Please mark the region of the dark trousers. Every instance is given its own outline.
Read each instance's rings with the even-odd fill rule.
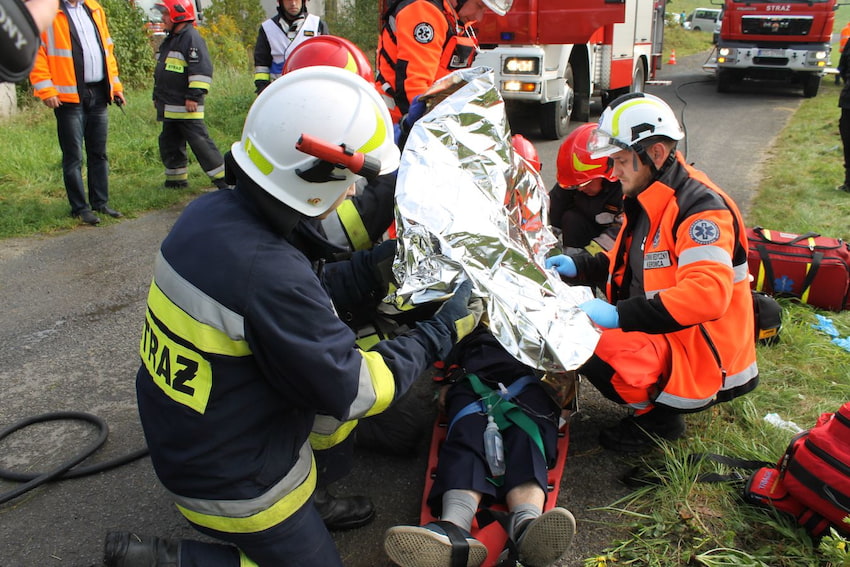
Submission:
[[[844,183],[850,186],[850,108],[841,108],[841,112],[839,122],[839,130],[843,146],[844,156],[844,161],[845,179]]]
[[[279,567],[342,567],[342,562],[333,540],[311,501],[285,521],[265,531],[252,533],[224,533],[193,525],[199,531],[214,538],[231,543],[238,547],[188,540],[180,541],[180,567],[240,567],[240,550],[260,567],[270,566]]]
[[[108,159],[106,150],[108,126],[107,91],[103,85],[99,83],[95,85],[81,85],[80,90],[81,103],[76,104],[64,103],[54,110],[57,123],[57,133],[62,155],[63,179],[72,215],[78,215],[89,208],[98,209],[108,204]],[[82,177],[83,144],[85,144],[87,170],[88,203]]]
[[[159,147],[161,159],[165,169],[166,180],[173,181],[182,181],[188,179],[188,165],[187,142],[205,173],[212,179],[224,178],[224,163],[222,155],[213,141],[210,137],[204,121],[197,119],[182,119],[180,120],[164,120],[159,138]]]

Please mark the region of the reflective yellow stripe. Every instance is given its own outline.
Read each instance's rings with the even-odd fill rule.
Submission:
[[[256,563],[246,556],[244,552],[240,550],[240,567],[259,567],[257,563]]]
[[[756,280],[756,290],[761,292],[764,288],[764,281],[766,273],[764,266],[764,262],[759,261],[759,267],[758,272]]]
[[[171,119],[204,119],[204,112],[180,112],[164,111],[164,117]]]
[[[370,351],[360,351],[371,377],[372,384],[376,398],[371,410],[366,413],[367,416],[383,412],[392,402],[395,392],[395,383],[394,378],[384,359],[378,352]]]
[[[365,351],[370,349],[380,342],[381,338],[377,333],[375,333],[356,339],[355,343],[359,348]]]
[[[325,450],[335,446],[347,439],[357,424],[357,420],[341,422],[336,430],[330,434],[323,434],[311,432],[309,436],[310,445],[315,450]]]
[[[344,200],[337,209],[338,216],[347,235],[355,250],[365,250],[371,247],[371,242],[366,228],[361,217],[352,200]]]
[[[314,462],[309,474],[303,483],[265,510],[246,517],[227,517],[205,514],[192,511],[177,504],[178,510],[190,521],[198,525],[226,533],[253,533],[268,529],[284,521],[306,504],[315,489],[316,483],[316,468]]]
[[[233,340],[220,330],[196,320],[171,301],[160,289],[154,281],[151,286],[148,298],[148,305],[155,317],[162,321],[168,330],[192,344],[200,351],[228,356],[247,356],[252,353],[246,340]]]
[[[172,340],[157,324],[147,312],[145,324],[140,343],[140,356],[144,365],[155,384],[171,399],[196,411],[201,414],[205,413],[212,386],[212,368],[208,360],[200,353]]]

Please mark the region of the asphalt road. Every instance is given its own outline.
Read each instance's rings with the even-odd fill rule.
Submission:
[[[99,463],[144,447],[135,405],[134,384],[139,337],[154,255],[180,211],[175,208],[93,228],[83,227],[53,237],[6,240],[0,247],[0,428],[31,416],[54,411],[84,411],[104,418],[111,428],[106,444],[90,461]],[[108,529],[119,529],[173,537],[197,537],[177,513],[153,473],[149,459],[145,458],[113,470],[41,487],[0,506],[0,567],[78,567],[100,565],[103,536]],[[668,100],[682,115],[688,131],[687,157],[720,184],[746,209],[759,176],[759,165],[766,149],[800,102],[800,93],[758,90],[720,97],[699,67],[702,57],[681,58],[677,67],[665,66],[659,78],[673,81],[670,86],[650,86],[648,90]],[[628,493],[618,479],[629,467],[629,463],[595,445],[599,429],[612,424],[625,413],[586,387],[580,391],[580,411],[571,424],[569,454],[558,503],[572,510],[580,523],[575,545],[560,565],[580,566],[583,558],[600,552],[617,537],[616,517],[597,509]],[[361,530],[334,535],[347,567],[388,566],[381,549],[382,533],[393,524],[417,522],[425,468],[426,438],[416,456],[405,458],[359,453],[354,472],[335,491],[366,494],[374,499],[379,514],[373,524]],[[96,437],[93,426],[62,422],[36,425],[0,441],[0,467],[42,472],[50,469]],[[531,128],[525,134],[539,146],[547,185],[553,182],[557,142],[542,142]],[[426,437],[431,425],[431,390],[425,380],[414,391],[422,406],[421,427]],[[0,492],[12,491],[19,483],[0,480]]]

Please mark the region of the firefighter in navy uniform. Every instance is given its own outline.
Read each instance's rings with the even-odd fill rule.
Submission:
[[[621,226],[623,196],[620,184],[613,175],[611,165],[607,157],[593,159],[587,149],[587,143],[596,125],[589,123],[577,127],[567,136],[559,149],[556,162],[556,186],[549,192],[551,225],[560,230],[563,247],[573,250],[588,247],[593,241],[603,250],[611,249]]]
[[[455,70],[468,67],[472,64],[477,46],[473,31],[468,26],[481,18],[486,8],[502,16],[509,11],[513,0],[393,0],[383,17],[383,27],[379,38],[376,61],[377,70],[376,87],[386,95],[385,99],[395,122],[399,122],[408,111],[413,99],[422,94],[437,80]]]
[[[193,0],[164,0],[154,5],[162,14],[167,35],[160,47],[159,56],[154,73],[153,99],[157,112],[157,120],[163,123],[159,141],[159,150],[165,170],[165,187],[180,188],[188,186],[188,158],[186,147],[188,142],[202,169],[218,189],[230,188],[224,179],[225,173],[223,157],[208,132],[204,119],[204,100],[212,82],[213,65],[204,40],[194,26],[195,16]]]
[[[317,16],[307,12],[307,0],[278,0],[277,14],[263,22],[259,29],[254,51],[254,76],[255,92],[258,94],[280,75],[286,60],[293,50],[303,41],[310,38],[328,34],[327,24]]]
[[[589,283],[604,289],[607,301],[595,298],[579,306],[603,330],[593,355],[579,370],[604,396],[631,409],[634,413],[599,435],[602,446],[621,453],[639,453],[654,446],[654,436],[673,441],[686,433],[683,413],[700,411],[716,403],[730,400],[756,388],[759,378],[752,330],[754,318],[748,266],[746,229],[736,203],[701,172],[688,166],[675,146],[685,135],[672,109],[662,99],[642,92],[620,96],[605,108],[588,145],[592,158],[610,157],[624,195],[624,223],[611,250],[592,256],[586,252],[547,258],[546,268],[554,267],[569,283]]]
[[[415,379],[478,323],[468,307],[471,285],[464,282],[436,313],[405,334],[364,351],[356,347],[354,333],[336,315],[354,305],[377,301],[387,286],[381,267],[395,254],[393,242],[317,269],[316,251],[326,247],[312,221],[333,211],[359,176],[355,171],[374,176],[398,167],[399,153],[393,143],[391,117],[375,88],[353,73],[332,67],[316,67],[289,73],[265,89],[249,110],[241,140],[232,146],[236,190],[208,193],[188,205],[163,243],[156,262],[140,349],[142,362],[136,378],[139,411],[155,472],[193,528],[232,546],[110,532],[105,539],[105,565],[134,566],[343,565],[313,500],[317,474],[309,439],[318,419],[325,416],[347,423],[382,411],[406,391]],[[315,157],[315,139],[342,156],[341,146],[351,154],[331,162]]]

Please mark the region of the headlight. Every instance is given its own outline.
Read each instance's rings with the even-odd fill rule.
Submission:
[[[719,50],[719,55],[720,55],[724,57],[728,57],[731,53],[732,49],[725,47]]]
[[[807,64],[822,67],[826,65],[827,54],[826,51],[815,51],[807,53],[806,62]]]
[[[509,57],[504,60],[503,67],[503,73],[508,74],[539,74],[540,64],[540,59],[536,57]]]

